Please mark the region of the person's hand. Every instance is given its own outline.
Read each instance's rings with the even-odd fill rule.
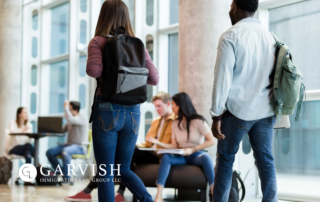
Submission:
[[[159,144],[159,141],[156,139],[152,137],[147,137],[144,139],[148,142],[155,144]]]
[[[184,156],[188,156],[194,153],[194,148],[189,148],[187,149],[183,149],[185,150],[185,154],[182,155]]]
[[[67,99],[64,103],[64,107],[70,106],[69,105],[69,101]]]
[[[219,140],[221,140],[225,139],[225,135],[221,133],[221,121],[213,121],[211,131],[212,129],[213,136]]]

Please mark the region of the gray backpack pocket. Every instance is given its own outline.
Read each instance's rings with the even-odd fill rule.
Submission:
[[[120,66],[118,70],[117,90],[116,93],[118,94],[127,92],[133,90],[142,86],[146,85],[149,72],[150,71],[146,68],[142,67],[126,67]]]

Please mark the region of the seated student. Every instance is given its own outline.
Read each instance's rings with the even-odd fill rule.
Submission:
[[[163,202],[162,195],[163,189],[172,165],[185,165],[183,164],[195,165],[203,167],[206,176],[210,186],[210,195],[212,198],[214,178],[214,166],[211,157],[206,153],[203,150],[214,145],[214,138],[210,128],[204,117],[198,114],[197,113],[193,105],[189,96],[185,93],[180,93],[173,96],[172,107],[174,113],[178,115],[177,119],[172,122],[172,135],[171,144],[164,144],[153,138],[147,140],[153,143],[160,145],[165,148],[169,149],[182,148],[186,151],[183,156],[180,155],[164,154],[161,160],[158,176],[157,185],[158,190],[155,202]]]
[[[34,155],[34,148],[31,144],[33,140],[33,139],[26,136],[10,136],[7,142],[6,147],[6,152],[7,154],[11,154],[23,156],[25,157],[26,163],[31,163],[31,159]],[[16,119],[11,121],[10,120],[9,129],[10,133],[32,133],[32,124],[28,122],[28,111],[27,109],[23,107],[18,107],[16,115]]]
[[[160,92],[152,98],[152,102],[154,105],[158,114],[160,117],[156,119],[152,122],[151,126],[147,134],[147,138],[153,138],[159,141],[160,146],[146,141],[141,146],[148,148],[152,147],[156,149],[162,148],[161,144],[170,144],[172,135],[171,131],[172,123],[176,115],[172,111],[171,105],[172,99],[168,93]],[[133,155],[130,167],[131,170],[134,170],[134,165],[141,164],[155,164],[159,163],[159,158],[155,152],[146,151],[140,150],[136,148]],[[91,201],[91,194],[92,190],[98,187],[96,180],[92,180],[86,188],[82,191],[73,196],[67,197],[66,196],[65,200],[70,201]],[[115,202],[124,202],[124,194],[125,186],[121,184],[119,188],[115,197]]]
[[[78,154],[83,155],[86,151],[83,150],[82,145],[81,147],[82,142],[88,142],[88,121],[87,117],[79,114],[80,108],[80,103],[73,101],[71,102],[67,101],[64,103],[65,117],[67,121],[67,124],[63,126],[63,132],[68,132],[68,138],[66,143],[62,145],[59,145],[53,148],[49,149],[46,153],[48,159],[52,165],[54,169],[57,169],[58,164],[60,166],[62,173],[57,172],[56,174],[63,174],[63,178],[64,178],[63,182],[68,182],[70,178],[68,175],[68,168],[67,164],[70,164],[71,160],[71,155]],[[62,155],[63,166],[60,165],[56,156]]]

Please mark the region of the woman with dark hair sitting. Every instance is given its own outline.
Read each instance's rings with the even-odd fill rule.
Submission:
[[[172,165],[182,165],[186,164],[199,166],[203,168],[210,186],[210,196],[212,196],[214,179],[214,166],[211,157],[206,153],[203,150],[214,145],[214,138],[210,128],[204,117],[198,114],[195,109],[189,96],[185,93],[180,93],[173,96],[172,107],[173,112],[178,115],[177,119],[172,122],[172,135],[171,144],[164,144],[153,138],[147,140],[162,147],[169,149],[181,148],[185,150],[185,154],[182,156],[180,155],[164,154],[161,160],[158,176],[157,185],[158,190],[155,202],[163,202],[162,195],[163,189]]]
[[[30,138],[26,136],[10,136],[7,143],[6,148],[6,152],[11,155],[11,154],[23,156],[25,157],[26,163],[31,163],[31,160],[34,155],[34,148],[31,144],[33,140],[33,139]],[[28,111],[27,109],[23,107],[18,107],[16,115],[16,119],[11,121],[10,120],[9,129],[10,133],[32,133],[32,125],[28,120]]]

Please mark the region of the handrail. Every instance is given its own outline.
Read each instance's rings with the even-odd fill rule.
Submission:
[[[320,90],[310,90],[306,92],[306,100],[309,101],[315,101],[320,100]]]

